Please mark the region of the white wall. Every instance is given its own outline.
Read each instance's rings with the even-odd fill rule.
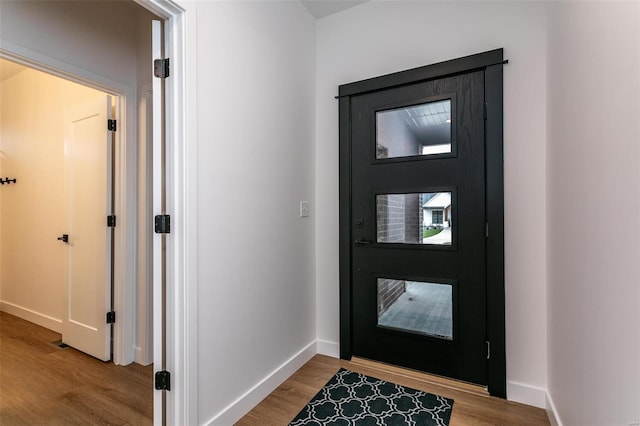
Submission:
[[[314,91],[315,65],[314,20],[299,2],[186,2],[187,14],[198,24],[187,48],[195,58],[196,68],[190,76],[197,79],[197,92],[187,95],[197,97],[197,106],[198,204],[198,418],[200,423],[231,424],[245,409],[226,408],[276,370],[286,361],[309,346],[315,351],[314,223],[315,205],[311,204],[311,218],[299,218],[299,200],[314,200]]]
[[[552,4],[549,33],[548,104],[548,254],[549,394],[564,425],[631,425],[640,422],[640,104],[640,3],[560,2]],[[603,222],[603,211],[608,218]]]
[[[31,69],[27,69],[2,82],[0,136],[3,174],[18,180],[17,184],[3,185],[0,192],[2,203],[0,218],[2,256],[0,262],[3,266],[0,278],[0,309],[9,312],[59,332],[67,307],[65,300],[67,246],[56,239],[68,231],[67,198],[65,191],[64,154],[65,110],[101,96],[100,92]]]
[[[508,393],[509,398],[543,406],[546,383],[546,296],[545,217],[539,213],[545,204],[545,80],[546,61],[545,38],[545,5],[540,3],[516,2],[449,2],[373,1],[317,21],[316,150],[316,267],[318,338],[335,344],[339,341],[338,225],[338,105],[334,98],[338,85],[362,79],[502,47],[509,62],[504,69],[505,236],[506,268],[506,329]],[[329,352],[337,352],[336,344]]]

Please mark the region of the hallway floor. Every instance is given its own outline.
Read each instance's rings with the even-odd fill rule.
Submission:
[[[366,360],[358,359],[347,361],[320,355],[316,355],[238,422],[235,426],[287,425],[340,368],[346,369],[416,389],[454,399],[454,403],[450,426],[480,426],[497,425],[546,426],[550,425],[545,410],[488,396],[484,390],[480,387]]]
[[[52,343],[61,339],[59,334],[11,315],[0,312],[0,424],[4,426],[23,425],[128,425],[143,426],[152,424],[153,406],[152,366],[144,367],[134,363],[125,367],[117,366],[110,362],[103,362],[69,347],[63,349]]]

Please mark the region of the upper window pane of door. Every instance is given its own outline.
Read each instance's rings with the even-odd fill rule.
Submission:
[[[447,99],[413,106],[376,112],[376,159],[381,159],[414,156],[425,156],[441,154],[447,154],[452,152],[451,99]]]

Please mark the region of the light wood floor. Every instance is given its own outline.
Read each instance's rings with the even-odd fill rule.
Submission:
[[[61,349],[51,343],[60,339],[60,335],[6,313],[0,313],[0,426],[25,425],[128,425],[143,426],[152,424],[152,367],[143,367],[135,364],[125,367],[104,363],[71,348]],[[450,426],[469,425],[549,425],[545,411],[540,409],[490,397],[480,388],[377,363],[357,359],[347,361],[317,355],[236,424],[240,426],[262,425],[287,425],[304,406],[340,368],[344,368],[417,389],[455,399]]]
[[[62,349],[50,343],[62,338],[59,334],[0,311],[0,426],[25,425],[152,425],[153,395],[152,366],[145,367],[135,364],[125,367],[116,366],[112,363],[104,363],[72,348]]]
[[[474,426],[491,425],[550,425],[544,410],[488,396],[482,388],[423,374],[413,371],[357,359],[346,361],[320,355],[316,356],[306,364],[238,422],[235,426],[270,425],[286,426],[297,414],[340,368],[346,369],[416,389],[454,399],[454,404],[450,426],[470,425]]]

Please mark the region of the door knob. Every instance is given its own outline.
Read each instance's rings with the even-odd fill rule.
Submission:
[[[68,243],[69,239],[69,238],[68,234],[63,234],[62,236],[57,238],[57,240],[63,241],[64,243]]]

